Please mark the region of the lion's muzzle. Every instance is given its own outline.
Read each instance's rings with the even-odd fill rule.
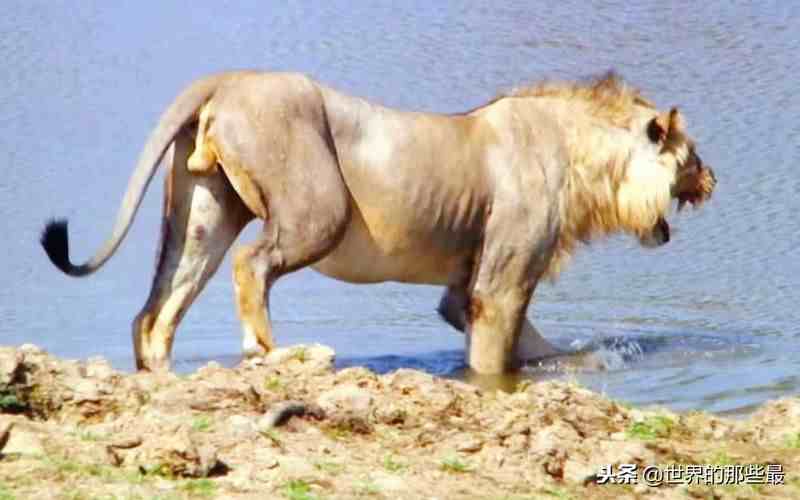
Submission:
[[[681,209],[687,202],[696,207],[701,205],[707,201],[711,196],[717,184],[717,180],[712,168],[700,165],[696,163],[693,167],[679,170],[677,181],[673,191],[673,196],[678,199],[678,208]]]

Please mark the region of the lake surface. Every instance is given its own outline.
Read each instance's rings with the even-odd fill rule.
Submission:
[[[800,267],[796,248],[800,235],[800,104],[797,79],[800,45],[800,2],[582,2],[410,2],[238,2],[221,7],[220,2],[193,2],[190,10],[166,3],[151,12],[150,5],[133,2],[7,2],[0,20],[0,154],[5,162],[0,182],[0,235],[4,255],[0,262],[0,344],[35,343],[60,356],[80,358],[103,354],[122,370],[133,368],[129,323],[144,302],[149,288],[159,230],[162,187],[154,181],[131,232],[116,256],[98,273],[82,281],[64,276],[47,261],[37,242],[42,223],[50,216],[70,217],[72,259],[82,261],[107,237],[137,155],[162,110],[187,82],[207,73],[238,68],[303,71],[341,90],[391,106],[439,112],[461,111],[483,103],[501,90],[545,77],[580,78],[615,68],[662,107],[680,105],[704,160],[715,167],[720,184],[710,205],[672,218],[673,241],[657,250],[643,250],[629,237],[617,237],[582,249],[557,285],[541,285],[528,313],[543,333],[561,346],[598,346],[610,370],[577,377],[582,384],[628,402],[729,413],[744,413],[765,400],[800,393]],[[435,315],[440,288],[394,284],[358,286],[334,281],[308,270],[281,279],[271,296],[276,338],[281,345],[318,341],[336,348],[340,365],[365,364],[384,371],[403,366],[421,367],[440,374],[459,374],[464,340]],[[173,351],[177,369],[186,371],[210,360],[234,364],[240,351],[240,329],[233,301],[228,258],[181,324]],[[258,227],[251,225],[238,241],[251,240]]]

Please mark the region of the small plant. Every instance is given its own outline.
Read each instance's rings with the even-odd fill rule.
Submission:
[[[720,451],[711,458],[709,462],[714,465],[732,465],[736,462],[724,451]]]
[[[79,430],[72,434],[76,436],[82,441],[93,442],[100,441],[103,437],[90,431],[83,430]]]
[[[90,500],[89,496],[83,492],[79,490],[68,490],[62,493],[62,498],[66,500]]]
[[[356,491],[361,495],[376,495],[380,494],[380,487],[373,482],[369,481],[361,481],[355,485]]]
[[[19,400],[16,394],[5,392],[0,392],[0,413],[17,413],[25,411],[27,408],[25,404]]]
[[[308,352],[307,348],[303,347],[300,347],[293,349],[291,359],[295,359],[302,363],[306,362],[309,358],[308,356]]]
[[[0,500],[16,500],[16,498],[4,485],[0,483]]]
[[[668,437],[674,425],[673,419],[663,416],[653,416],[648,418],[643,421],[634,423],[631,427],[626,430],[627,437],[645,440],[650,440],[658,438]]]
[[[531,387],[534,385],[532,381],[528,379],[524,379],[517,383],[515,389],[514,387],[514,392],[520,393],[525,392]]]
[[[271,441],[274,446],[283,449],[283,443],[278,433],[275,429],[271,428],[265,428],[267,429],[260,430],[259,434]]]
[[[800,432],[790,435],[786,436],[786,446],[789,448],[800,449]]]
[[[141,471],[144,476],[154,476],[170,480],[176,479],[171,468],[164,463],[158,464],[148,468],[142,468]]]
[[[398,472],[406,468],[406,465],[401,463],[394,460],[391,455],[387,455],[384,460],[383,465],[386,470],[392,472]]]
[[[541,491],[546,495],[556,498],[560,500],[571,500],[573,497],[568,493],[562,490],[558,489],[545,489]]]
[[[327,461],[318,461],[314,463],[314,467],[318,470],[329,473],[329,474],[336,475],[340,473],[344,470],[344,465],[333,462]]]
[[[331,439],[336,440],[347,440],[352,437],[352,432],[344,426],[334,425],[330,426],[321,427],[322,433]]]
[[[181,490],[192,496],[204,498],[211,498],[215,496],[217,486],[212,480],[205,478],[201,479],[189,480],[180,485]]]
[[[191,426],[195,431],[201,432],[205,432],[210,430],[212,426],[212,421],[208,416],[202,415],[193,419]]]
[[[279,377],[275,376],[271,376],[266,378],[264,385],[264,389],[274,392],[276,392],[282,389],[283,385]]]
[[[122,479],[131,484],[140,485],[145,483],[148,479],[141,469],[131,469],[123,470],[121,475]]]
[[[290,480],[285,485],[283,491],[285,497],[290,500],[315,500],[319,497],[317,497],[311,493],[311,487],[308,482],[301,480]]]
[[[458,457],[452,456],[446,458],[442,460],[441,465],[441,469],[448,472],[459,473],[464,473],[469,472],[472,470],[470,466],[464,462],[462,462]]]
[[[104,480],[111,480],[115,471],[111,467],[95,464],[87,464],[60,457],[43,457],[44,462],[53,467],[58,474],[62,476],[73,474],[83,476],[89,476],[98,477]]]

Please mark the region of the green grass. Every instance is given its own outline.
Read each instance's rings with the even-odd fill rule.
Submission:
[[[736,462],[725,452],[721,451],[714,455],[710,458],[709,463],[713,465],[732,465]]]
[[[800,432],[799,432],[786,436],[786,447],[794,449],[800,449]]]
[[[283,384],[278,376],[270,376],[265,379],[264,386],[265,389],[274,392],[278,392],[283,388]]]
[[[63,491],[59,498],[65,500],[91,500],[91,497],[82,491],[74,489]]]
[[[383,465],[386,470],[390,472],[398,472],[403,470],[407,467],[405,464],[395,461],[391,455],[387,455],[383,461]]]
[[[293,349],[291,359],[295,359],[302,363],[306,362],[309,358],[308,357],[308,352],[307,348],[303,347],[300,347]]]
[[[369,481],[362,481],[355,484],[355,489],[359,495],[363,495],[367,496],[372,495],[376,495],[380,494],[380,487],[373,482]]]
[[[440,468],[445,471],[455,473],[464,473],[471,472],[472,468],[466,463],[461,461],[458,457],[452,456],[443,459],[440,464]]]
[[[334,475],[341,473],[344,469],[344,465],[338,463],[327,461],[318,461],[314,463],[315,469],[324,472]]]
[[[301,480],[290,480],[284,485],[283,492],[284,496],[289,500],[316,500],[319,498],[311,493],[311,487],[308,482]]]
[[[21,401],[18,398],[15,394],[4,392],[0,392],[0,412],[20,412],[24,411],[29,408]]]
[[[556,498],[560,500],[571,500],[574,498],[568,492],[558,489],[545,489],[541,492],[548,496]]]
[[[202,432],[206,432],[211,429],[213,425],[211,420],[208,416],[202,415],[193,419],[191,426],[195,431]]]
[[[112,480],[118,471],[118,470],[109,466],[94,464],[87,464],[60,457],[45,457],[44,461],[49,465],[60,475],[72,475],[97,477],[105,481]]]
[[[15,496],[4,486],[6,485],[0,484],[0,500],[17,500]]]
[[[352,432],[348,429],[342,426],[337,425],[335,426],[330,426],[322,427],[321,430],[324,435],[333,440],[349,440],[352,436]]]
[[[212,498],[216,495],[217,485],[210,479],[203,478],[201,479],[188,480],[180,485],[179,489],[185,492],[192,497],[201,498]]]
[[[104,439],[104,436],[99,435],[91,432],[92,431],[78,430],[72,434],[78,437],[81,441],[92,442],[96,442]]]
[[[271,441],[273,445],[279,448],[283,448],[283,443],[278,432],[275,429],[269,428],[267,429],[263,429],[259,431],[259,434]]]
[[[644,421],[634,423],[626,430],[626,435],[631,438],[646,440],[668,437],[675,424],[673,420],[668,417],[662,416],[647,417]]]

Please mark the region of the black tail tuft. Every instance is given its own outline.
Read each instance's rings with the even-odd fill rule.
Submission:
[[[71,275],[74,268],[69,259],[68,236],[67,223],[66,219],[53,219],[48,222],[41,236],[40,241],[50,260],[62,271]]]

